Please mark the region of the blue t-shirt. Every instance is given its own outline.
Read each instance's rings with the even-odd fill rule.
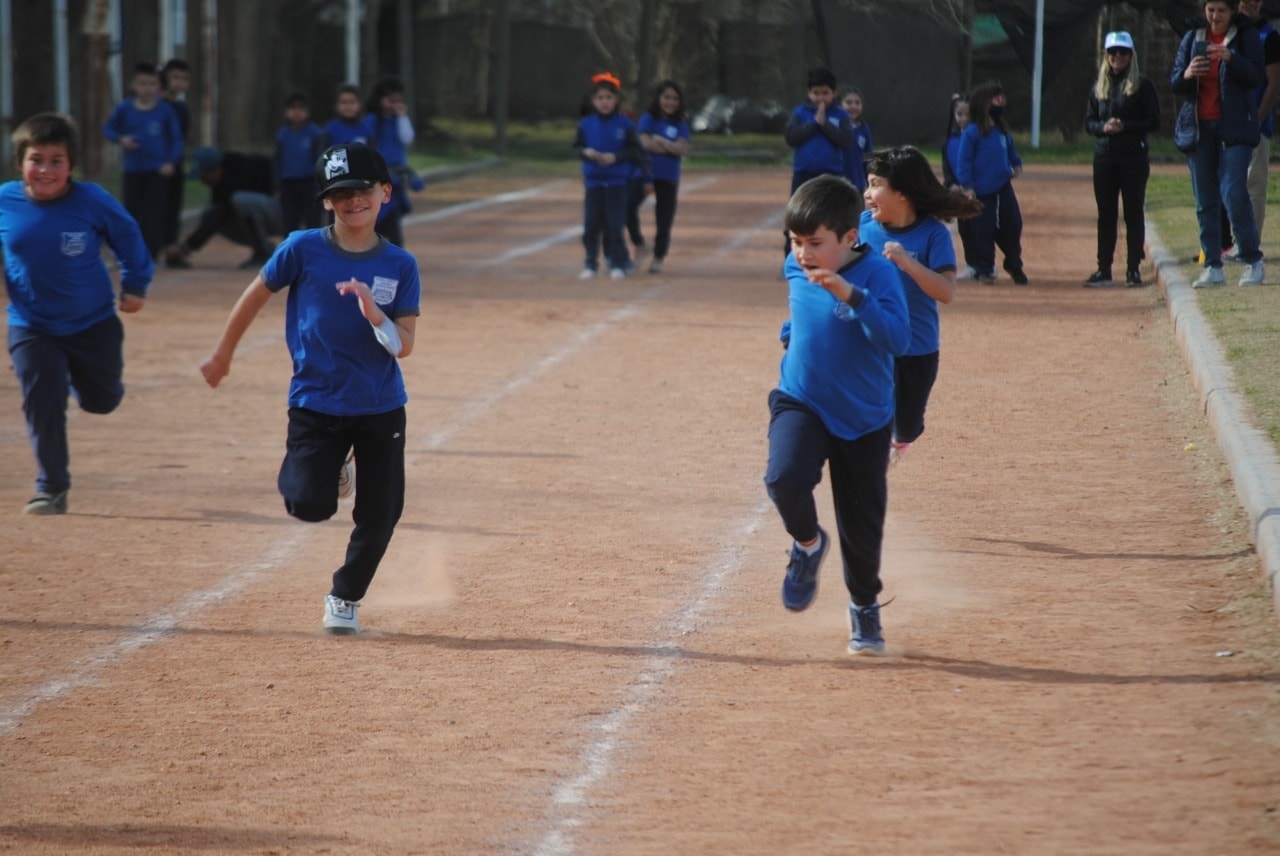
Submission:
[[[371,136],[371,119],[367,116],[361,116],[351,121],[335,118],[329,121],[323,128],[325,138],[323,143],[326,147],[354,142],[368,143]]]
[[[604,165],[584,159],[581,165],[586,187],[603,187],[625,185],[631,176],[635,160],[631,149],[639,145],[634,125],[629,118],[616,110],[608,115],[602,115],[594,111],[580,120],[574,145],[578,149],[590,148],[598,152],[617,155],[620,159],[609,165]]]
[[[315,164],[322,151],[323,132],[320,127],[312,123],[308,123],[297,130],[287,123],[279,129],[276,136],[275,164],[277,177],[282,180],[314,179],[316,169]]]
[[[686,141],[690,139],[690,130],[688,124],[683,120],[674,123],[664,116],[656,117],[646,111],[638,120],[638,134],[648,134],[659,137],[672,143],[682,139]],[[663,153],[650,152],[652,179],[679,183],[681,176],[681,156]]]
[[[869,245],[876,253],[882,253],[887,241],[895,241],[901,244],[907,253],[930,270],[941,273],[956,270],[954,247],[950,232],[944,224],[931,217],[922,218],[902,230],[875,222],[870,211],[864,211],[861,217],[859,239]],[[915,356],[936,353],[940,347],[939,315],[937,301],[925,292],[913,278],[895,265],[899,274],[911,322],[911,342],[904,355]]]
[[[132,98],[118,103],[104,125],[103,132],[107,139],[118,143],[122,137],[133,136],[140,146],[135,150],[124,150],[122,166],[124,172],[154,172],[167,163],[176,165],[183,159],[185,143],[177,114],[168,101],[161,99],[150,110],[139,110]]]
[[[853,184],[860,189],[865,190],[868,182],[865,166],[866,158],[871,155],[873,148],[871,131],[866,122],[853,126],[853,141],[845,152],[845,177]]]
[[[20,180],[0,184],[0,247],[4,255],[5,284],[10,303],[7,310],[9,326],[31,328],[52,336],[66,336],[81,332],[115,314],[115,286],[100,254],[105,242],[119,262],[122,291],[145,297],[153,275],[152,261],[136,221],[110,193],[96,184],[72,181],[69,192],[54,201],[40,202],[29,199]]]
[[[779,390],[809,406],[821,419],[829,432],[848,441],[888,425],[894,414],[894,357],[904,353],[910,338],[910,323],[896,267],[886,259],[868,250],[840,271],[845,280],[866,290],[866,295],[856,311],[807,279],[804,270],[789,253],[784,269],[789,286],[790,340],[781,363]]]
[[[265,283],[272,292],[287,288],[286,341],[292,357],[294,372],[288,395],[288,404],[336,416],[370,415],[388,412],[406,404],[407,396],[398,361],[379,344],[370,323],[363,317],[356,298],[339,294],[336,284],[354,278],[369,285],[376,303],[392,319],[419,314],[420,282],[417,262],[410,253],[382,239],[374,249],[357,254],[343,250],[334,242],[333,226],[292,232],[278,247],[261,271]]]

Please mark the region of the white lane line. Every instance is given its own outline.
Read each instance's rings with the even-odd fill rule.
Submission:
[[[626,748],[627,733],[633,722],[654,707],[665,684],[676,673],[681,661],[678,652],[682,639],[698,630],[706,612],[729,578],[742,568],[743,553],[739,543],[757,532],[770,505],[766,498],[756,506],[744,522],[733,528],[721,549],[698,574],[702,583],[689,600],[672,614],[658,639],[645,645],[663,652],[649,658],[628,686],[622,690],[618,704],[613,710],[595,720],[588,728],[595,738],[580,754],[582,771],[553,790],[550,828],[532,852],[538,856],[569,856],[575,851],[574,832],[586,823],[590,811],[592,791],[615,770],[615,757]]]
[[[168,610],[152,614],[137,630],[103,647],[74,665],[69,672],[36,688],[25,699],[6,709],[0,710],[0,736],[5,736],[18,728],[23,720],[44,703],[55,700],[93,684],[104,669],[133,653],[165,639],[184,622],[207,609],[217,606],[241,594],[263,577],[287,563],[304,540],[301,525],[287,538],[274,541],[266,556],[254,564],[244,566],[212,587],[193,593]]]
[[[562,186],[567,183],[567,179],[560,180],[518,191],[514,191],[454,205],[434,211],[407,217],[402,220],[403,225],[414,225],[439,221],[470,212],[509,203],[525,201]]]

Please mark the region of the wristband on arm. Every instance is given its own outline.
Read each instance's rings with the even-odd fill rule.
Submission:
[[[390,316],[384,315],[384,320],[378,325],[372,325],[376,339],[392,356],[398,358],[402,345],[398,330]]]

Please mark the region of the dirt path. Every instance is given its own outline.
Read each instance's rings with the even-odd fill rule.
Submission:
[[[1020,179],[1031,287],[966,285],[944,313],[942,367],[925,437],[891,474],[885,625],[893,657],[847,659],[844,594],[831,565],[815,607],[795,617],[777,603],[787,541],[761,488],[767,393],[775,379],[786,294],[776,277],[784,173],[689,174],[666,276],[579,283],[578,183],[539,184],[527,197],[433,217],[408,231],[427,286],[418,349],[405,366],[411,398],[408,510],[361,614],[371,632],[354,640],[319,635],[320,603],[348,532],[342,519],[311,527],[287,519],[273,485],[282,449],[287,366],[280,299],[252,328],[223,389],[204,389],[196,370],[244,283],[233,247],[209,248],[194,271],[163,275],[145,312],[128,320],[127,403],[108,419],[73,415],[73,513],[53,520],[22,517],[32,471],[12,375],[0,374],[0,597],[0,851],[19,853],[1086,853],[1275,853],[1280,846],[1280,639],[1246,530],[1192,396],[1155,289],[1090,292],[1077,285],[1092,268],[1092,196],[1084,170],[1040,168]],[[536,184],[473,178],[432,189],[435,208]]]

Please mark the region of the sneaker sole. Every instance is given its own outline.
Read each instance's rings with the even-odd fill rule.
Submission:
[[[331,627],[327,626],[323,628],[325,634],[339,636],[350,636],[359,635],[360,630],[356,628],[346,627]]]
[[[883,642],[876,646],[863,644],[857,645],[851,641],[847,650],[849,655],[854,656],[880,656],[885,654],[885,648]]]

